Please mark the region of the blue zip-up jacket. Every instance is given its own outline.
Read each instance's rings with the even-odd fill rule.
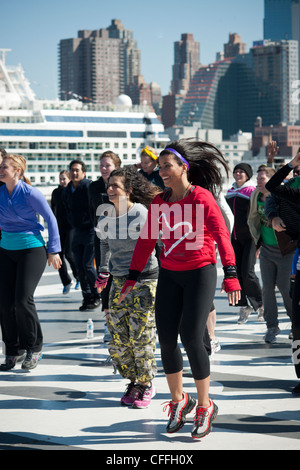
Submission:
[[[38,235],[45,229],[37,220],[37,213],[41,215],[47,223],[49,235],[48,252],[53,253],[57,253],[61,251],[61,247],[59,233],[56,219],[52,211],[43,194],[37,189],[27,184],[20,179],[10,196],[5,185],[0,187],[0,227],[2,231],[13,233],[24,233]]]

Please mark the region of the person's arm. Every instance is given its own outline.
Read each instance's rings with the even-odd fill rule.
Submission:
[[[96,217],[96,209],[98,209],[94,207],[94,199],[93,201],[94,195],[94,182],[92,182],[88,187],[87,191],[88,197],[88,204],[90,217],[94,224],[95,219]]]
[[[128,279],[125,283],[121,292],[118,304],[122,302],[135,285],[139,275],[144,269],[152,252],[155,248],[156,243],[159,236],[159,225],[157,211],[158,211],[158,207],[156,203],[157,199],[155,198],[151,204],[148,212],[146,221],[142,229],[139,237],[136,243],[129,269]]]
[[[230,237],[223,215],[214,198],[211,193],[207,192],[206,197],[207,199],[204,204],[204,222],[206,226],[208,231],[217,243],[220,256],[221,260],[223,266],[235,265],[235,254],[232,246],[230,241]],[[203,201],[199,201],[200,205]]]
[[[227,227],[230,234],[232,232],[234,224],[234,217],[232,212],[223,194],[220,194],[217,203],[220,209],[225,221]]]
[[[103,240],[105,239],[100,238],[99,242],[100,244],[100,263],[99,272],[95,285],[96,288],[98,293],[101,293],[107,285],[110,276],[108,263],[109,265],[110,251],[108,241],[107,239]]]
[[[289,173],[291,169],[300,164],[300,152],[291,162],[278,170],[266,184],[266,189],[270,192],[284,199],[291,201],[295,203],[299,203],[300,199],[300,188],[291,188],[290,186],[281,184],[285,178]]]
[[[275,196],[274,194],[271,194],[266,197],[265,204],[265,214],[266,218],[270,220],[272,224],[272,228],[278,232],[285,231],[286,227],[282,219],[278,216],[277,211],[277,206]]]
[[[109,266],[110,252],[108,240],[106,237],[106,239],[100,238],[99,242],[100,244],[100,261],[99,272],[104,273],[109,273]]]
[[[271,222],[272,220],[272,219],[278,215],[277,212],[277,206],[275,197],[273,194],[269,194],[266,198],[265,202],[265,206],[264,211],[266,218],[268,218]]]
[[[224,278],[222,284],[222,291],[226,292],[228,296],[228,300],[230,304],[235,305],[239,302],[241,287],[237,275],[235,254],[230,241],[230,236],[221,212],[215,200],[212,195],[208,193],[208,200],[204,207],[204,220],[208,230],[211,234],[217,243],[220,256],[224,272]]]
[[[274,157],[277,155],[279,148],[276,141],[272,141],[268,144],[267,149],[267,159],[268,167],[273,167],[274,161]]]
[[[57,190],[54,190],[51,195],[51,201],[50,205],[53,212],[56,217],[56,207],[55,192]]]
[[[55,269],[59,269],[61,265],[61,260],[59,254],[58,254],[61,250],[61,246],[59,232],[58,228],[57,221],[47,201],[41,192],[34,188],[33,187],[30,196],[30,203],[33,210],[40,214],[45,220],[47,222],[48,228],[49,239],[48,244],[48,265],[52,264]]]

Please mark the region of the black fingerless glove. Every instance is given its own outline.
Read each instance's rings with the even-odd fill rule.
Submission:
[[[235,265],[229,265],[231,266],[227,266],[223,267],[224,275],[224,279],[235,278],[237,278],[237,270]]]
[[[129,274],[127,279],[129,280],[136,281],[137,281],[138,278],[141,273],[139,271],[135,270],[133,270],[129,269]]]

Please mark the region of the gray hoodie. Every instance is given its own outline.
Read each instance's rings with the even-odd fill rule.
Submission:
[[[141,230],[147,218],[148,209],[140,203],[134,203],[127,213],[117,218],[113,204],[104,204],[99,207],[97,213],[100,215],[96,229],[97,236],[100,238],[100,249],[101,255],[99,272],[109,272],[114,276],[127,276],[129,272],[129,268],[135,246]],[[158,263],[154,250],[150,256],[147,265],[143,271],[142,278],[157,278],[158,270]]]

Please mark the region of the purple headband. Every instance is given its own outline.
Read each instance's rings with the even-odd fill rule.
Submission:
[[[182,161],[187,165],[189,171],[189,164],[185,158],[178,152],[175,150],[171,148],[165,148],[166,151],[169,151],[173,153]]]

